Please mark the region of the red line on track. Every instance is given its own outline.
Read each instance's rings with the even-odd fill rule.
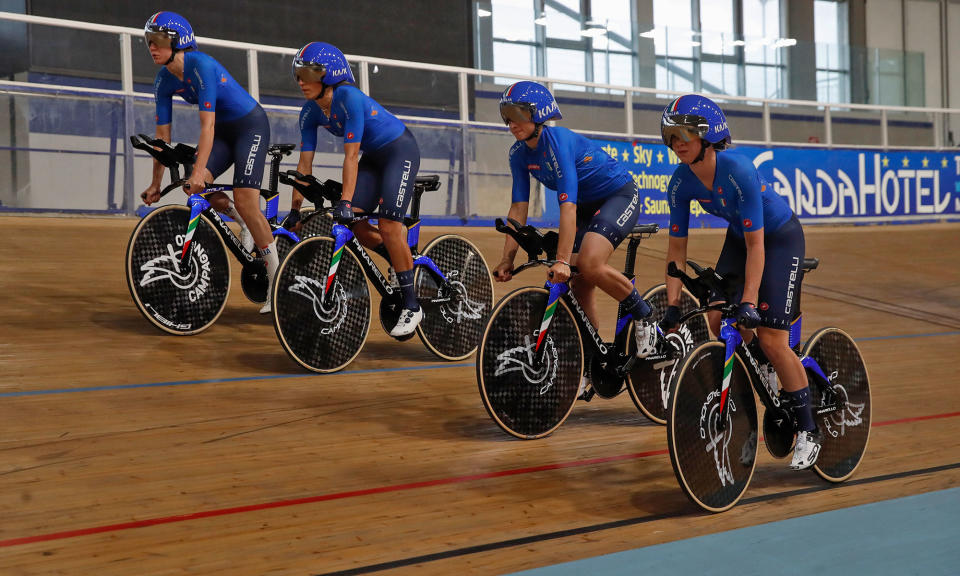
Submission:
[[[488,479],[498,478],[620,461],[638,459],[668,454],[668,449],[658,450],[514,469],[478,474],[459,476],[336,493],[227,508],[113,524],[4,540],[0,540],[0,548],[65,539],[83,536],[214,517],[273,509],[378,494],[395,492]],[[949,413],[899,419],[874,423],[872,427],[878,427],[930,420],[958,417],[960,412]]]

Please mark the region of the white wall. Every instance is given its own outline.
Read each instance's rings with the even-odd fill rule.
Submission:
[[[903,50],[903,30],[901,14],[902,0],[866,0],[865,4],[866,26],[866,41],[868,47],[895,50]]]
[[[942,91],[940,37],[940,7],[939,2],[932,0],[907,0],[905,12],[905,50],[924,53],[924,78],[926,106],[939,107],[943,104],[942,99]]]

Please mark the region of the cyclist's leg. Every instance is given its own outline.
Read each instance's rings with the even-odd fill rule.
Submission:
[[[233,186],[234,203],[262,256],[266,265],[268,283],[267,302],[260,310],[261,314],[271,312],[271,290],[274,277],[279,266],[279,260],[271,229],[260,208],[260,189],[266,159],[266,155],[270,142],[270,127],[266,114],[258,104],[251,112],[238,120],[223,124],[229,125],[233,138],[233,154],[232,161],[234,169]]]
[[[212,183],[234,163],[234,152],[231,144],[234,138],[233,132],[229,124],[222,124],[215,127],[215,136],[204,177],[204,182]],[[228,195],[222,192],[217,192],[206,196],[212,207],[217,211],[227,216],[236,222],[240,227],[240,239],[245,250],[252,251],[255,247],[255,242],[245,221]]]
[[[377,151],[381,166],[379,225],[381,235],[390,257],[404,301],[403,308],[396,326],[391,332],[391,336],[398,337],[412,333],[422,318],[423,313],[417,300],[414,285],[413,259],[407,240],[403,222],[413,194],[414,184],[420,163],[420,151],[415,139],[408,129],[396,139]]]
[[[743,276],[746,262],[746,248],[744,240],[738,236],[728,227],[722,249],[715,266],[716,271],[721,277]],[[708,315],[708,323],[713,334],[720,335],[721,314],[719,311],[710,311]],[[726,301],[726,295],[711,293],[710,298],[710,304],[718,304]],[[743,333],[746,342],[752,339],[752,333]],[[738,300],[740,295],[734,295]]]
[[[226,138],[227,129],[217,124],[215,128],[215,136],[204,174],[204,181],[208,184],[213,183],[217,177],[223,173],[233,162],[233,152],[230,143]],[[205,196],[215,210],[227,215],[236,220],[235,215],[236,211],[232,209],[231,199],[224,193],[218,192]]]
[[[805,371],[798,357],[789,346],[789,333],[800,291],[801,268],[805,249],[802,227],[795,217],[770,234],[765,234],[765,264],[759,292],[758,312],[761,318],[761,326],[757,329],[761,347],[773,365],[784,390],[792,399],[791,405],[798,424],[798,437],[791,468],[804,469],[814,464],[819,453],[820,442],[812,412],[810,391]]]
[[[595,294],[596,283],[592,279],[592,275],[585,275],[581,266],[589,267],[595,262],[594,258],[599,257],[589,252],[582,258],[581,253],[583,249],[583,243],[587,228],[593,216],[603,204],[602,202],[577,205],[576,222],[577,229],[572,252],[571,265],[578,267],[579,273],[572,279],[570,286],[582,308],[591,322],[599,329],[599,317],[596,311]],[[605,262],[608,255],[602,260]]]
[[[403,226],[403,221],[412,198],[414,184],[420,163],[420,153],[419,148],[412,134],[407,130],[395,140],[376,152],[381,160],[380,201],[380,231],[398,276],[407,270],[412,274],[413,261]]]
[[[765,235],[765,264],[758,295],[757,310],[762,321],[758,331],[760,345],[764,353],[774,366],[784,389],[791,394],[806,389],[808,385],[805,372],[798,357],[789,346],[789,333],[799,299],[802,261],[804,257],[805,245],[802,227],[795,217],[778,229]]]
[[[222,124],[228,124],[233,133],[233,156],[234,176],[233,181],[235,206],[252,234],[257,246],[263,249],[270,245],[273,240],[270,227],[260,209],[259,194],[265,163],[267,150],[270,142],[270,127],[265,112],[258,104],[249,114],[235,121]],[[268,262],[268,272],[272,279],[275,267],[271,270]]]
[[[635,184],[631,181],[605,200],[592,217],[583,241],[580,271],[591,281],[620,303],[623,308],[634,320],[635,337],[637,342],[636,355],[644,358],[656,352],[658,339],[656,326],[651,318],[652,309],[623,274],[608,264],[607,260],[615,249],[632,230],[639,216],[638,205],[639,192]]]
[[[379,168],[373,161],[374,155],[364,154],[359,161],[357,179],[353,201],[353,206],[365,212],[372,212],[377,209],[380,199],[380,179]],[[379,230],[367,221],[356,223],[351,229],[362,245],[383,257],[388,263],[391,261]]]
[[[622,301],[636,291],[631,283],[615,268],[608,264],[608,259],[616,248],[632,230],[639,214],[637,209],[638,191],[635,184],[631,181],[609,197],[600,202],[585,207],[589,214],[589,222],[586,227],[585,231],[581,231],[581,210],[578,210],[578,240],[582,236],[579,248],[578,271],[590,282],[618,301]]]

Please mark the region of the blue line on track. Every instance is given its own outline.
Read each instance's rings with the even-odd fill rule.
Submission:
[[[112,385],[66,389],[34,390],[0,393],[0,398],[72,393],[145,388],[231,382],[284,379],[295,378],[333,376],[329,375],[310,373],[302,373],[300,374],[281,374],[210,379],[121,385]],[[471,363],[439,364],[373,369],[349,370],[336,373],[342,375],[351,375],[407,371],[428,370],[472,366],[476,364]]]
[[[280,374],[213,379],[118,385],[111,385],[66,389],[32,390],[0,393],[1,398],[102,391],[190,385],[231,382],[299,378],[325,375],[310,373],[301,374]],[[343,371],[335,374],[350,375],[453,368],[475,366],[473,362],[466,363],[443,364]],[[960,331],[855,338],[857,342],[876,340],[951,336],[960,335]]]

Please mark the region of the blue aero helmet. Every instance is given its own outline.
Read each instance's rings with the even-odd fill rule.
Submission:
[[[731,144],[732,140],[725,116],[719,106],[709,98],[695,94],[687,94],[679,97],[672,101],[663,111],[661,122],[661,133],[664,144],[669,147],[673,137],[677,137],[688,143],[695,136],[705,141],[718,150],[723,150]],[[703,149],[700,157],[702,160]]]
[[[562,115],[554,97],[546,87],[538,83],[530,81],[520,81],[508,87],[501,96],[499,106],[502,119],[506,125],[512,120],[516,122],[525,121],[531,121],[538,125],[542,124],[552,119],[562,119]]]
[[[321,93],[321,98],[326,90],[326,86],[333,86],[344,81],[355,83],[355,79],[349,64],[344,54],[337,48],[329,43],[321,42],[313,42],[302,47],[294,58],[292,66],[294,76],[304,82],[322,82],[324,87]]]
[[[144,34],[147,45],[151,42],[163,47],[170,46],[175,54],[178,50],[198,49],[193,30],[186,18],[174,12],[163,11],[155,14],[148,19],[144,27]]]

